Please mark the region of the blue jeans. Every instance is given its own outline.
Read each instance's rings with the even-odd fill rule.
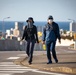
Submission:
[[[46,46],[47,54],[48,62],[52,62],[51,57],[51,53],[52,52],[53,57],[56,61],[57,59],[55,48],[56,42],[54,41],[49,43],[47,42],[46,41]],[[51,51],[50,53],[50,48],[51,50]],[[53,47],[51,47],[51,46],[52,46]]]
[[[35,40],[28,40],[27,42],[27,46],[26,53],[29,57],[29,61],[27,62],[32,62],[33,54],[35,42]]]

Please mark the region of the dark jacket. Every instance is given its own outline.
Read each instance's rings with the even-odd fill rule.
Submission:
[[[34,40],[38,42],[39,42],[38,39],[37,31],[37,27],[34,25],[33,24],[32,28],[28,28],[28,26],[26,24],[23,35],[22,40],[25,38],[26,42],[28,40]]]
[[[61,39],[59,31],[59,27],[57,23],[53,22],[52,24],[52,28],[49,27],[51,26],[47,23],[43,29],[43,41],[49,42],[52,41],[56,41],[58,37],[59,41]]]

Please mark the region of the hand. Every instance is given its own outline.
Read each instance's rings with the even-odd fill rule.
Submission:
[[[61,44],[61,40],[59,40],[60,45]]]
[[[45,41],[43,41],[42,44],[45,44]]]

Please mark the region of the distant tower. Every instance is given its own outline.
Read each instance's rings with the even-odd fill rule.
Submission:
[[[7,36],[10,36],[11,35],[10,30],[6,30]]]
[[[15,22],[15,28],[13,32],[14,36],[17,37],[21,37],[23,33],[23,22]]]
[[[76,32],[76,22],[74,21],[73,20],[70,24],[70,29],[71,33],[72,31]]]
[[[15,22],[15,29],[22,30],[23,30],[23,22]]]

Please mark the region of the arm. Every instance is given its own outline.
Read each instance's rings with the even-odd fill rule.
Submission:
[[[26,25],[25,27],[22,38],[21,40],[23,40],[26,36]]]
[[[43,29],[43,37],[42,35],[43,45],[45,43],[46,31],[45,27],[46,28],[45,26]]]
[[[57,27],[57,37],[60,43],[61,43],[61,38],[59,28],[58,24]]]
[[[35,33],[37,43],[39,43],[37,31],[37,26],[35,29],[36,32]]]

